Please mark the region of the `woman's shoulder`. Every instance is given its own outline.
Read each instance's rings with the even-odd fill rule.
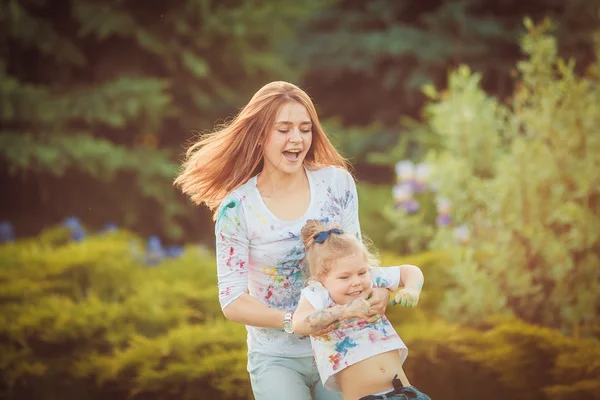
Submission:
[[[310,171],[315,177],[323,179],[341,179],[345,180],[350,179],[354,179],[353,178],[349,171],[343,168],[336,166],[328,166],[324,167],[321,167],[317,169]]]
[[[232,205],[231,204],[243,203],[247,202],[249,198],[252,194],[255,187],[255,182],[253,183],[255,176],[226,195],[221,202],[219,208]]]
[[[251,179],[226,195],[221,202],[218,208],[217,219],[227,213],[233,212],[237,214],[242,214],[245,207],[251,202],[252,194],[252,177]]]

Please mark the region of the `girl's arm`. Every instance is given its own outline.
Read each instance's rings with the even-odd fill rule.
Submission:
[[[356,299],[344,305],[339,305],[329,308],[321,310],[316,310],[306,298],[302,298],[299,303],[297,308],[293,316],[293,329],[296,334],[305,335],[313,335],[321,332],[325,330],[331,325],[341,320],[370,315],[371,311],[369,303],[363,298]]]
[[[396,292],[392,305],[398,304],[410,308],[415,307],[418,303],[424,281],[424,277],[420,268],[413,265],[404,265],[401,269],[401,280],[404,288]]]
[[[416,266],[412,265],[402,265],[401,268],[401,275],[400,279],[404,288],[409,288],[417,290],[419,294],[423,286],[424,280],[424,276],[420,268]]]
[[[423,285],[424,277],[419,267],[412,265],[404,265],[397,267],[371,267],[371,278],[375,287],[384,288],[394,291],[398,289],[402,285],[404,288],[397,292],[391,305],[399,304],[410,307],[414,307],[418,302],[419,296]]]

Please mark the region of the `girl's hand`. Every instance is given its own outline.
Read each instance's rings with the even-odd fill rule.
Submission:
[[[344,306],[343,318],[346,319],[357,317],[358,318],[367,316],[372,314],[372,310],[370,305],[368,301],[362,298],[358,298],[348,303]]]
[[[390,291],[386,288],[382,288],[376,287],[372,289],[371,295],[368,299],[371,309],[371,315],[378,314],[382,316],[384,315],[388,304],[390,299]]]
[[[392,305],[399,305],[410,308],[414,308],[418,304],[420,292],[416,289],[412,288],[403,288],[397,292],[393,301],[392,300]]]

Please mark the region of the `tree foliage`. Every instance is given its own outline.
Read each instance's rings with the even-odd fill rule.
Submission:
[[[138,226],[146,216],[148,230],[169,228],[163,232],[174,238],[182,236],[182,220],[173,219],[187,210],[171,184],[185,143],[194,131],[212,129],[215,121],[233,113],[261,85],[276,78],[294,80],[299,70],[287,66],[274,45],[289,36],[295,26],[288,21],[301,21],[328,3],[312,1],[301,4],[290,1],[275,3],[258,0],[248,0],[229,4],[207,0],[191,0],[175,3],[148,3],[142,8],[134,1],[108,2],[93,0],[27,1],[8,0],[0,2],[0,71],[2,107],[0,114],[0,159],[16,189],[33,191],[41,184],[46,195],[35,206],[40,209],[38,219],[45,223],[57,223],[47,219],[48,210],[63,202],[61,191],[39,182],[71,181],[82,203],[58,217],[75,214],[82,217],[87,208],[102,209],[106,200],[90,194],[96,191],[88,186],[98,182],[107,191],[120,191],[122,201],[115,204],[113,218],[128,226]],[[202,226],[201,220],[195,218],[186,228]],[[147,218],[152,211],[160,216],[152,221]]]
[[[441,194],[452,200],[453,219],[470,227],[471,239],[467,247],[457,250],[452,270],[457,287],[448,294],[444,309],[448,316],[463,321],[478,321],[493,313],[510,312],[527,321],[568,330],[576,334],[599,323],[600,307],[600,161],[600,138],[597,133],[600,113],[600,64],[597,58],[581,77],[575,74],[574,62],[558,58],[556,40],[549,32],[550,22],[535,26],[527,19],[529,32],[520,42],[528,58],[517,64],[520,75],[515,93],[507,104],[485,94],[480,87],[481,76],[464,66],[450,75],[448,92],[438,93],[428,88],[435,100],[427,109],[431,128],[441,136],[445,150],[431,153],[428,162],[432,165],[434,180]],[[450,229],[440,229],[436,246],[453,245]]]
[[[522,31],[521,21],[526,15],[536,20],[549,16],[557,22],[562,53],[586,62],[593,44],[591,34],[598,24],[597,15],[600,4],[598,0],[579,0],[566,2],[551,0],[538,0],[526,2],[515,0],[502,0],[491,3],[482,0],[394,1],[377,0],[371,1],[343,0],[312,18],[301,28],[306,39],[287,49],[290,59],[306,66],[307,70],[302,79],[320,101],[326,114],[340,116],[345,123],[365,125],[377,120],[385,126],[395,126],[402,115],[416,117],[426,98],[420,93],[420,87],[428,82],[444,87],[447,69],[465,64],[482,74],[485,89],[501,98],[510,94],[512,89],[510,73],[519,56],[518,38]]]

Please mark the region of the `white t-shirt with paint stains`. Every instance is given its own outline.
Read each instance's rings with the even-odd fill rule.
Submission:
[[[407,357],[408,351],[406,346],[393,327],[387,317],[373,316],[369,318],[354,318],[338,322],[331,332],[318,336],[310,336],[315,359],[321,380],[326,388],[336,391],[341,391],[335,375],[347,367],[366,359],[388,351],[399,350],[402,364]],[[316,310],[321,310],[335,305],[326,288],[320,282],[312,281],[301,291],[301,299],[305,297]],[[370,270],[372,287],[385,287],[395,291],[400,283],[400,273],[402,267],[388,267],[384,268],[372,267]]]
[[[354,179],[346,170],[334,167],[326,167],[314,171],[306,170],[310,187],[310,203],[306,212],[301,218],[290,222],[281,220],[272,214],[265,204],[256,186],[257,176],[253,177],[223,200],[218,211],[215,228],[219,297],[222,309],[226,307],[241,295],[247,292],[270,307],[288,311],[296,310],[305,279],[300,261],[304,258],[305,250],[299,233],[308,219],[335,221],[346,232],[361,236],[358,218],[358,200]],[[310,356],[312,352],[309,337],[286,333],[283,329],[265,328],[247,326],[249,351],[278,356],[299,357]]]

